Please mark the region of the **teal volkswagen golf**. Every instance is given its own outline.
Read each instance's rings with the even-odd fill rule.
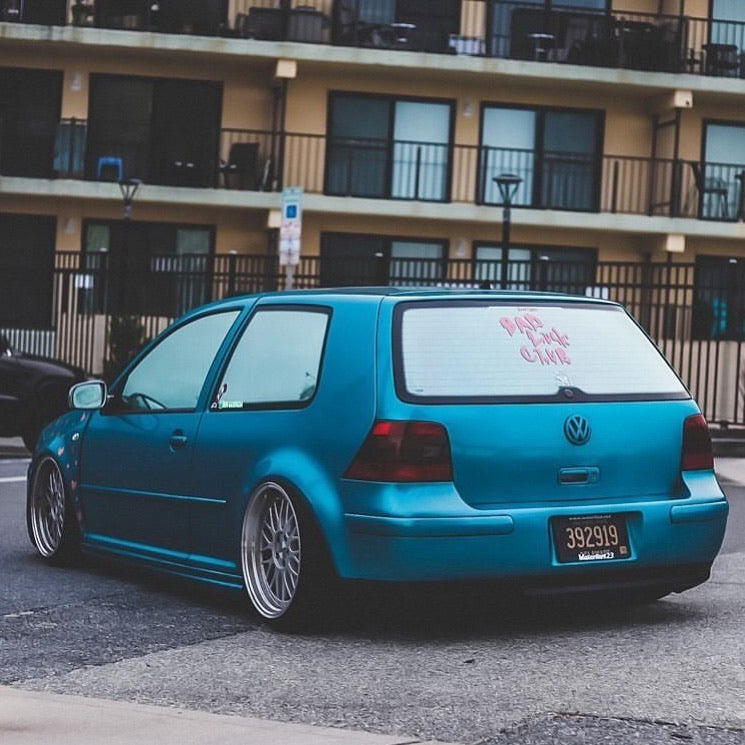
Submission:
[[[188,314],[151,343],[108,391],[102,382],[88,381],[72,388],[71,411],[44,430],[30,467],[27,516],[30,538],[44,560],[61,563],[79,550],[113,555],[190,578],[246,591],[258,614],[275,623],[295,623],[321,612],[333,579],[402,582],[498,580],[532,593],[611,593],[625,598],[652,599],[705,582],[724,535],[729,506],[714,475],[710,434],[696,403],[656,347],[622,307],[609,302],[549,294],[367,289],[267,294],[220,302]]]

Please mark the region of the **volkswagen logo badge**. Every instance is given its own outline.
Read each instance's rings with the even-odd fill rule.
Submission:
[[[589,440],[591,436],[591,428],[589,423],[582,415],[573,415],[566,419],[564,426],[564,433],[570,443],[579,446],[586,444]]]

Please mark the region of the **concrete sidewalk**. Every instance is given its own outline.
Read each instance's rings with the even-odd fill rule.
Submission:
[[[378,735],[356,731],[284,723],[244,717],[216,715],[208,713],[87,698],[30,692],[7,687],[0,687],[0,743],[6,745],[165,745],[401,745],[421,742],[411,737]]]

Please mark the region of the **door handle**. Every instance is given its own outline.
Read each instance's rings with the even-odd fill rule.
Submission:
[[[182,431],[178,430],[171,435],[169,442],[172,450],[179,450],[184,448],[188,443],[188,438]]]

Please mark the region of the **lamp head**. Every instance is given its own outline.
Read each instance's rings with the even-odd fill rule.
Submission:
[[[509,204],[515,195],[523,179],[515,174],[509,173],[503,173],[493,178],[494,183],[496,183],[499,189],[504,204]]]

